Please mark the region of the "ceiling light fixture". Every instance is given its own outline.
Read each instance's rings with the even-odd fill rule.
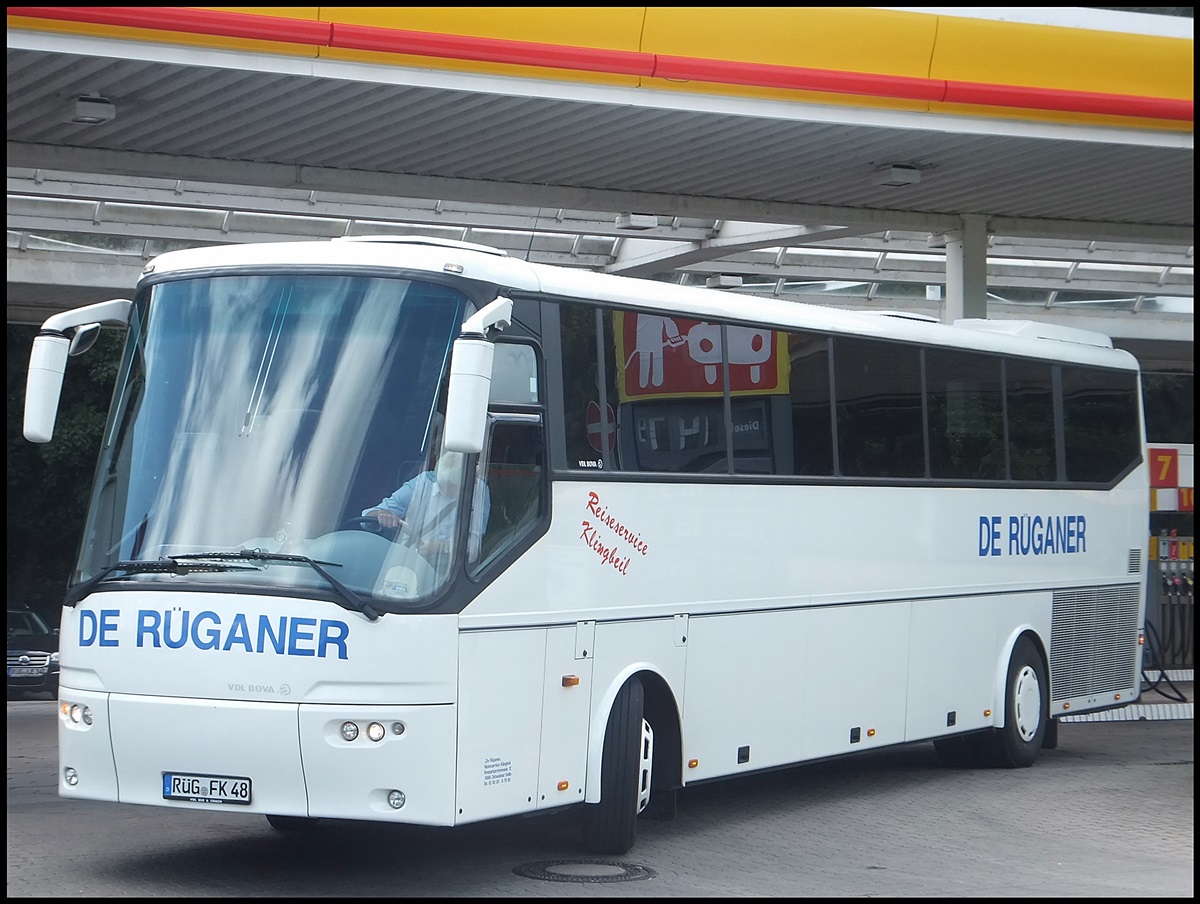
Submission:
[[[875,183],[882,186],[897,187],[919,183],[921,179],[921,171],[917,166],[909,164],[890,164],[879,168],[875,172]]]
[[[79,96],[75,102],[73,115],[71,121],[80,124],[99,124],[111,121],[116,118],[116,106],[112,101],[106,98],[97,96]]]
[[[658,218],[653,215],[630,213],[630,214],[618,214],[615,221],[616,228],[628,230],[646,230],[658,227]]]

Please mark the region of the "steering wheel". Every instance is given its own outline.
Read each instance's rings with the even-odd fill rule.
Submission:
[[[402,522],[399,528],[387,527],[381,524],[376,518],[369,516],[361,516],[348,519],[340,526],[339,530],[360,530],[376,534],[392,542],[400,542],[402,538],[409,538],[410,534],[406,529],[408,525]]]
[[[368,516],[363,516],[348,519],[339,526],[339,530],[363,530],[375,533],[379,533],[383,532],[384,528],[376,518]]]

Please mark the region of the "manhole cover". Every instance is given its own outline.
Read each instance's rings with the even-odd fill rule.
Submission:
[[[528,863],[514,868],[514,873],[524,877],[548,881],[582,883],[607,883],[631,881],[652,878],[656,875],[654,871],[641,865],[616,861],[602,860],[553,860]]]

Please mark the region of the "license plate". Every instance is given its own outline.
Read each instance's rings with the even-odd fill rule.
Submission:
[[[179,773],[163,773],[163,799],[205,803],[249,805],[251,801],[251,779],[247,777],[201,774]]]
[[[17,667],[8,667],[7,673],[9,677],[40,677],[45,675],[47,671],[46,667],[22,666]]]

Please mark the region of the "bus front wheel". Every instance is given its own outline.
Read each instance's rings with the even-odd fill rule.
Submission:
[[[317,818],[268,814],[265,818],[272,827],[278,831],[289,832],[307,831],[316,827],[321,821]]]
[[[648,804],[650,767],[652,760],[652,733],[644,718],[644,689],[639,679],[631,677],[618,692],[608,719],[602,749],[600,803],[584,805],[583,832],[585,846],[592,852],[607,854],[624,854],[633,846],[636,836],[638,813]]]
[[[937,756],[944,765],[957,768],[971,768],[984,765],[988,754],[984,748],[986,738],[978,734],[959,735],[936,739],[934,745]]]

